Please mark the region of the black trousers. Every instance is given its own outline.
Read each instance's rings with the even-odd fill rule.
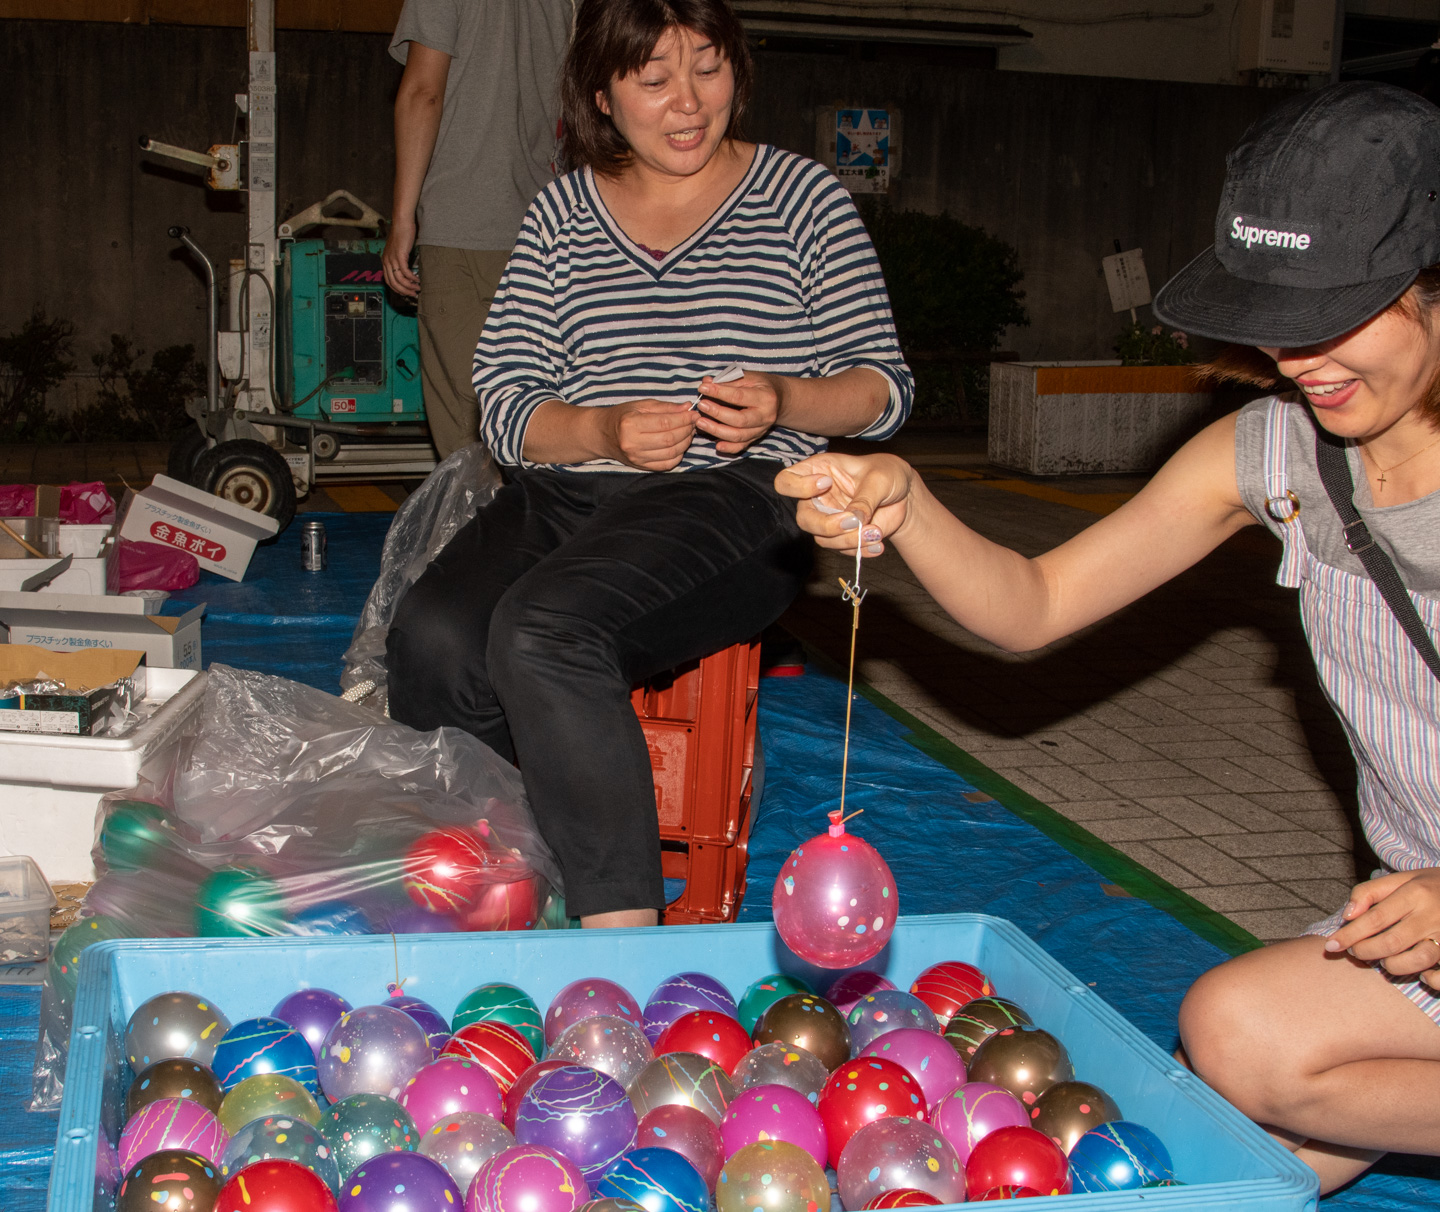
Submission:
[[[810,567],[812,546],[796,525],[794,505],[774,491],[775,461],[741,459],[714,469],[674,474],[574,473],[522,469],[446,547],[401,601],[387,643],[389,699],[392,717],[419,729],[459,726],[519,765],[538,827],[561,861],[569,913],[580,915],[664,905],[652,771],[647,746],[629,699],[632,686],[660,672],[750,638],[776,619],[801,590]]]

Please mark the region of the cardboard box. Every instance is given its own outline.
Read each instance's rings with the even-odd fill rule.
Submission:
[[[202,567],[234,581],[242,580],[256,544],[279,533],[277,520],[199,490],[164,475],[156,475],[153,484],[130,499],[119,532],[121,538],[181,547],[193,554]]]
[[[8,643],[32,645],[59,652],[95,649],[144,651],[147,667],[201,669],[201,621],[205,608],[202,604],[177,617],[163,617],[147,613],[150,603],[140,597],[75,595],[44,592],[18,593],[0,591],[0,626],[8,635]]]
[[[50,694],[25,694],[0,699],[0,731],[91,735],[103,721],[116,695],[127,694],[137,703],[146,693],[145,653],[137,650],[95,650],[60,653],[29,645],[6,644],[0,647],[0,687],[45,676],[64,682],[65,690]]]

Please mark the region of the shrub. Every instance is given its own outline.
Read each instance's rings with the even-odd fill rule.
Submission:
[[[75,367],[69,360],[75,329],[69,321],[48,317],[38,304],[19,331],[0,338],[0,438],[10,441],[37,441],[52,436],[53,421],[46,404],[46,393],[61,382]]]
[[[1120,334],[1113,348],[1125,366],[1153,365],[1184,365],[1193,361],[1186,334],[1179,331],[1166,332],[1159,324],[1148,329],[1137,322],[1126,326]]]
[[[80,441],[168,439],[185,430],[190,421],[184,405],[189,398],[206,390],[206,369],[196,358],[193,344],[168,346],[153,353],[148,369],[139,365],[145,351],[136,347],[129,338],[112,333],[109,349],[91,356],[100,381],[97,401],[66,419],[72,439]]]

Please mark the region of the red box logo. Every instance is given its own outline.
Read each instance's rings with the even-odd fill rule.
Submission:
[[[357,412],[357,402],[356,398],[334,398],[331,402],[331,409],[332,413],[346,413],[353,414]]]
[[[196,556],[217,563],[224,562],[227,550],[222,545],[158,520],[151,525],[150,534],[157,543],[187,551]]]

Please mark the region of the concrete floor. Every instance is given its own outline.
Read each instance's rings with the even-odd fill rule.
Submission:
[[[1298,618],[1295,593],[1273,585],[1279,545],[1256,528],[1235,538],[1197,567],[1132,607],[1068,640],[1023,657],[1006,654],[961,629],[933,603],[894,554],[866,563],[859,671],[873,687],[1008,780],[1263,940],[1287,937],[1338,907],[1371,860],[1355,853],[1354,764],[1342,732],[1318,688]],[[985,536],[1033,556],[1063,541],[1120,504],[1144,482],[1139,476],[1038,481],[986,466],[981,440],[921,431],[903,435],[888,447],[911,459],[946,506]],[[89,445],[0,450],[0,482],[95,479],[139,488],[165,466],[163,444]],[[839,598],[836,576],[852,571],[844,560],[822,554],[806,594],[781,620],[796,636],[838,662],[848,651],[850,610]],[[406,492],[403,484],[337,486],[312,494],[302,509],[391,510]]]

